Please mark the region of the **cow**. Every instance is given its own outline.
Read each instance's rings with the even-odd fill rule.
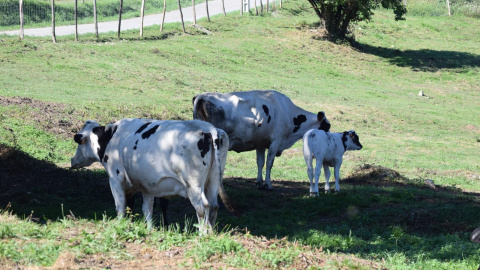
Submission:
[[[195,209],[202,233],[211,232],[216,220],[218,207],[217,197],[219,193],[228,211],[232,211],[229,200],[222,183],[229,142],[228,136],[223,130],[219,129],[208,123],[197,120],[184,121],[141,119],[123,119],[103,127],[94,120],[88,120],[79,132],[73,136],[78,146],[75,156],[71,160],[71,167],[75,169],[88,166],[97,161],[102,163],[109,177],[109,182],[114,199],[117,213],[120,218],[124,216],[125,212],[127,195],[136,192],[141,192],[143,199],[142,209],[148,226],[151,228],[154,197],[164,197],[181,196],[189,199]]]
[[[310,183],[310,196],[318,196],[318,182],[321,172],[322,164],[324,170],[326,182],[325,187],[325,193],[327,193],[330,189],[329,183],[330,173],[329,167],[334,167],[335,189],[338,193],[340,191],[339,182],[339,173],[343,158],[344,153],[348,150],[361,150],[363,147],[360,142],[357,134],[353,130],[340,133],[333,133],[312,129],[305,133],[303,140],[304,141],[303,148],[304,159],[307,165],[307,172]],[[313,159],[316,158],[315,177],[315,185],[313,185]]]
[[[290,148],[294,143],[301,139],[304,133],[310,129],[317,128],[327,131],[331,128],[323,110],[316,114],[307,111],[295,105],[288,97],[281,93],[273,90],[253,90],[244,92],[218,93],[203,93],[193,97],[193,118],[209,122],[228,133],[230,141],[229,150],[240,152],[256,150],[257,164],[258,169],[256,182],[258,188],[272,189],[270,173],[276,156],[280,156],[283,150]],[[265,164],[265,149],[268,149],[265,178],[264,185],[262,172]]]

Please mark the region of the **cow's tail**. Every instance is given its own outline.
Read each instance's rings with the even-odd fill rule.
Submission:
[[[197,120],[207,121],[208,114],[205,106],[205,101],[202,97],[202,95],[197,95],[193,98],[192,103],[193,101],[193,119],[199,119]]]
[[[225,131],[217,128],[217,139],[214,139],[212,147],[215,149],[214,163],[217,167],[220,174],[219,177],[219,194],[221,199],[225,206],[227,211],[231,213],[238,214],[226,191],[223,184],[223,177],[229,145],[229,140],[228,136]]]

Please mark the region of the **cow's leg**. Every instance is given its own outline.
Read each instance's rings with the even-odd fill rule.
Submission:
[[[263,168],[265,164],[265,148],[261,148],[263,149],[256,149],[257,167],[258,172],[257,173],[257,181],[256,179],[257,188],[263,188]]]
[[[323,166],[325,177],[326,184],[325,185],[325,193],[328,193],[330,189],[329,183],[329,179],[331,175],[330,170],[328,165],[323,165]]]
[[[340,173],[339,173],[341,165],[341,162],[339,162],[339,163],[335,165],[334,170],[335,184],[335,188],[336,192],[340,192],[339,181],[339,177]]]
[[[309,156],[307,161],[307,157],[306,155],[307,172],[308,177],[310,182],[310,196],[314,196],[318,195],[318,188],[316,193],[315,190],[313,183],[314,173],[313,163],[313,159],[312,156]]]
[[[142,209],[145,219],[147,223],[147,228],[150,229],[151,229],[152,225],[153,207],[154,201],[154,196],[142,193],[143,197],[143,200]]]
[[[273,166],[275,158],[279,149],[279,143],[271,143],[269,147],[268,153],[267,156],[266,167],[265,186],[266,186],[268,190],[272,190],[273,188],[271,184],[271,170]]]
[[[110,187],[114,198],[117,214],[119,218],[121,218],[125,215],[126,203],[126,196],[124,188],[119,177],[110,177],[109,180]]]
[[[187,188],[187,194],[190,201],[196,211],[199,224],[200,233],[204,234],[211,231],[211,227],[209,225],[208,218],[210,214],[210,206],[206,197],[203,191],[200,187],[191,186]]]
[[[210,207],[210,212],[208,218],[209,225],[210,227],[214,227],[216,223],[217,213],[219,207],[218,200],[218,196],[220,181],[220,176],[219,172],[211,172],[211,175],[207,185],[205,189],[205,195],[207,200]]]
[[[164,198],[159,198],[160,202],[160,205],[162,213],[162,225],[168,229],[167,209],[168,208],[169,200]]]

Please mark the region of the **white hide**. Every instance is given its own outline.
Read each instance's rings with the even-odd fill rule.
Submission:
[[[272,189],[270,174],[276,156],[280,156],[283,150],[288,149],[303,136],[306,131],[313,128],[321,128],[329,131],[330,125],[323,112],[316,114],[306,111],[298,107],[286,96],[276,91],[270,90],[254,90],[246,92],[216,93],[204,93],[195,97],[193,101],[193,118],[206,121],[223,130],[228,134],[230,141],[230,150],[238,152],[256,150],[257,160],[257,186],[261,188],[265,187]],[[263,168],[265,164],[265,152],[268,148],[266,165],[265,186],[263,182]]]
[[[345,151],[350,150],[359,150],[363,148],[355,131],[351,131],[340,133],[333,133],[312,129],[305,133],[303,139],[304,143],[303,148],[304,157],[307,167],[307,172],[310,182],[310,195],[318,195],[318,181],[321,173],[322,165],[324,170],[326,183],[325,186],[325,192],[328,192],[330,188],[329,184],[330,172],[329,167],[334,167],[335,189],[338,193],[340,191],[339,182],[339,173]],[[313,168],[313,159],[316,159],[315,175]],[[315,177],[315,185],[313,185],[313,177]]]
[[[89,165],[94,161],[100,161],[105,168],[109,176],[110,185],[115,202],[117,213],[121,216],[125,214],[126,200],[126,193],[141,192],[144,198],[142,209],[147,220],[151,225],[154,197],[163,197],[180,196],[188,198],[196,210],[199,223],[203,225],[202,230],[210,231],[215,224],[218,206],[217,198],[219,189],[223,189],[222,181],[229,141],[225,132],[205,122],[196,120],[188,121],[162,121],[147,119],[124,119],[104,127],[93,121],[88,121],[75,138],[75,142],[79,143],[76,155],[71,160],[72,169]],[[102,147],[105,152],[102,156]]]

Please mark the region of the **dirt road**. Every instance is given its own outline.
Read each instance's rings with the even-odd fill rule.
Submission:
[[[52,27],[45,27],[43,28],[36,28],[24,29],[24,36],[48,36],[52,34]],[[121,30],[140,29],[141,25],[141,20],[138,16],[137,18],[126,19],[121,21]],[[104,33],[118,30],[118,21],[112,21],[108,22],[98,22],[98,33]],[[222,2],[221,0],[208,1],[209,15],[211,16],[223,13]],[[162,21],[162,14],[157,14],[153,15],[144,16],[144,27],[155,25],[160,25]],[[72,35],[75,34],[75,25],[54,27],[56,36]],[[239,11],[242,3],[240,0],[224,0],[226,12]],[[180,22],[181,20],[180,13],[177,9],[166,13],[165,18],[165,23]],[[193,23],[193,8],[190,6],[182,9],[184,20],[187,25]],[[196,16],[197,20],[207,17],[206,7],[205,3],[195,5]],[[95,32],[95,27],[93,23],[91,24],[82,24],[78,25],[78,34],[93,33]],[[0,32],[0,35],[4,34],[9,35],[19,35],[19,30],[13,30],[9,31],[4,31]],[[254,1],[250,0],[250,7],[254,8]],[[260,1],[256,1],[258,5],[260,5]],[[262,1],[265,5],[266,0]]]

